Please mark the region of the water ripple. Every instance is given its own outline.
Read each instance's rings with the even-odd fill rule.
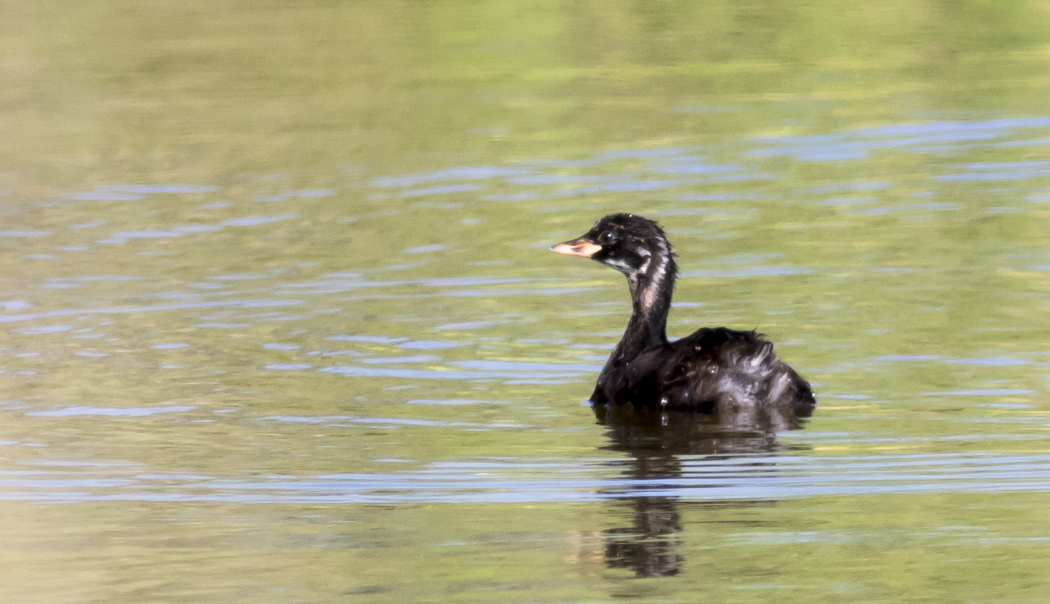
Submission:
[[[90,309],[67,309],[36,313],[29,313],[13,315],[0,315],[0,323],[14,322],[57,317],[102,314],[121,314],[192,309],[223,308],[262,308],[296,306],[304,303],[299,300],[231,300],[229,301],[184,303],[176,304],[164,304],[149,306],[114,307]]]
[[[931,454],[843,457],[820,457],[753,455],[683,458],[680,472],[669,476],[633,477],[634,459],[532,459],[488,458],[432,463],[422,468],[390,473],[350,473],[239,478],[128,472],[124,466],[62,469],[0,472],[0,500],[22,500],[43,502],[136,501],[326,504],[503,503],[577,502],[659,497],[698,501],[773,500],[822,496],[922,493],[1050,492],[1050,455]],[[395,426],[474,426],[469,422],[437,422],[383,418],[272,416],[269,421],[297,423],[359,423]]]

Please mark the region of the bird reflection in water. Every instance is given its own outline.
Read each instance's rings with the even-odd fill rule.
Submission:
[[[685,562],[681,550],[681,523],[679,497],[674,494],[683,479],[682,456],[713,456],[719,459],[738,454],[773,453],[784,448],[776,439],[777,432],[802,428],[810,410],[786,408],[757,417],[730,418],[685,411],[667,411],[630,405],[595,405],[594,409],[599,423],[607,428],[608,449],[630,455],[625,472],[631,486],[601,493],[616,502],[617,514],[623,513],[622,506],[629,506],[630,526],[606,530],[603,535],[605,563],[609,568],[632,570],[636,577],[665,577],[677,575]],[[755,460],[755,465],[771,465],[768,460]]]

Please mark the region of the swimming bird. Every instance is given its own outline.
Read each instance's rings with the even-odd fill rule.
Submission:
[[[740,416],[761,415],[763,410],[787,410],[801,416],[808,416],[816,402],[810,384],[776,356],[771,343],[755,331],[739,331],[722,327],[702,328],[691,335],[672,342],[667,339],[666,327],[677,271],[675,257],[665,233],[657,223],[637,215],[620,213],[602,217],[585,235],[550,247],[556,253],[589,258],[617,270],[626,276],[633,308],[626,330],[604,366],[590,399],[594,406],[627,403],[637,406]]]

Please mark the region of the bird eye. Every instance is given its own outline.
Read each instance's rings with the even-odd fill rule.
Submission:
[[[599,235],[598,239],[599,243],[606,245],[614,243],[616,240],[616,235],[611,231],[604,231]]]

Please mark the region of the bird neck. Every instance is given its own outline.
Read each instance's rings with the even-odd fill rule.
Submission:
[[[666,329],[667,318],[670,308],[677,268],[669,250],[665,248],[661,253],[651,257],[642,270],[627,276],[633,305],[632,316],[622,341],[624,351],[638,352],[651,347],[667,344]]]

